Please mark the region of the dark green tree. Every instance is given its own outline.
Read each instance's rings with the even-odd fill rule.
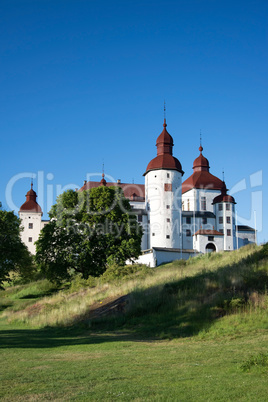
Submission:
[[[80,273],[85,280],[90,276],[99,276],[106,270],[108,265],[115,264],[123,264],[129,259],[137,258],[141,251],[140,247],[142,234],[142,229],[131,209],[129,202],[124,196],[121,188],[101,186],[87,191],[79,192],[69,190],[58,196],[56,204],[52,207],[49,215],[51,219],[50,223],[45,226],[36,244],[36,260],[48,279],[58,282],[71,277],[73,273]]]
[[[10,272],[17,272],[26,278],[31,276],[33,268],[32,258],[26,246],[21,240],[20,234],[21,230],[20,224],[20,220],[14,213],[3,210],[0,202],[0,287],[1,289],[4,281],[9,281],[10,277]]]

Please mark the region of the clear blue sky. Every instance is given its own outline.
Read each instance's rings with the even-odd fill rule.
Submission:
[[[0,200],[5,208],[10,207],[5,195],[12,189],[12,202],[18,207],[23,203],[31,181],[26,176],[39,174],[39,181],[34,180],[34,189],[38,189],[39,201],[45,213],[61,188],[70,184],[80,188],[87,173],[101,173],[103,161],[106,173],[125,182],[144,183],[143,174],[149,161],[156,155],[155,140],[162,130],[164,98],[166,100],[168,130],[175,140],[174,154],[182,164],[185,179],[191,174],[193,161],[198,155],[200,129],[202,130],[204,154],[209,160],[212,174],[222,178],[223,168],[228,189],[233,189],[237,204],[238,215],[244,220],[239,223],[254,225],[252,210],[256,209],[259,241],[268,240],[267,217],[267,206],[268,70],[268,0],[156,0],[152,1],[128,0],[0,0],[0,99],[1,165]]]

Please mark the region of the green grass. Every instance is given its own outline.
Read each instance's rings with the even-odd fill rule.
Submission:
[[[188,338],[165,341],[144,338],[131,333],[100,333],[96,334],[85,331],[78,334],[54,329],[26,329],[2,326],[1,334],[1,374],[0,399],[6,401],[45,400],[77,400],[112,401],[120,398],[125,401],[130,400],[140,401],[145,400],[216,401],[236,400],[243,401],[267,401],[267,367],[261,366],[247,372],[241,370],[241,364],[249,359],[254,350],[257,355],[267,352],[267,334],[260,334],[243,338],[200,341],[193,338]]]
[[[216,254],[200,257],[184,262],[176,262],[148,271],[143,267],[132,269],[130,276],[125,275],[125,269],[117,270],[115,277],[111,271],[106,278],[90,281],[91,288],[86,288],[84,282],[77,279],[68,289],[57,290],[46,281],[12,287],[0,293],[0,306],[2,313],[0,320],[0,399],[4,401],[74,400],[113,401],[118,399],[140,401],[224,401],[231,400],[246,401],[267,401],[268,347],[268,299],[267,290],[268,284],[267,245],[260,247],[246,247],[237,252]],[[114,315],[109,309],[110,301],[127,294],[127,304]],[[90,312],[94,307],[102,309],[103,304],[110,313],[92,316]]]

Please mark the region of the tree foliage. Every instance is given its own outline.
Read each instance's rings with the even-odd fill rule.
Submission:
[[[20,273],[24,277],[30,277],[33,267],[32,258],[26,246],[21,240],[20,233],[21,229],[20,224],[20,220],[14,213],[3,210],[0,202],[0,287],[1,289],[4,281],[9,281],[11,271]]]
[[[55,282],[70,278],[73,273],[80,273],[85,280],[90,276],[100,276],[110,264],[124,264],[126,260],[138,257],[140,253],[140,246],[142,234],[142,230],[131,210],[129,202],[124,196],[122,190],[118,187],[107,187],[103,186],[86,191],[80,192],[69,190],[59,196],[55,205],[51,209],[50,214],[51,222],[44,227],[36,244],[36,260],[47,277]]]

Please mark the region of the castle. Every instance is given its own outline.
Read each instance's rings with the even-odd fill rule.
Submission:
[[[137,217],[138,222],[142,225],[144,232],[141,244],[142,254],[137,261],[153,267],[165,262],[169,262],[178,259],[186,259],[197,254],[223,250],[230,251],[238,248],[246,244],[255,242],[255,230],[249,227],[236,225],[235,199],[229,195],[225,182],[211,174],[208,160],[203,155],[203,148],[200,144],[199,150],[200,154],[193,162],[193,174],[184,181],[181,180],[184,174],[181,164],[177,158],[173,156],[173,139],[166,129],[167,125],[164,118],[163,130],[156,140],[157,156],[149,162],[145,172],[145,184],[139,184],[121,183],[120,179],[116,183],[106,182],[104,174],[101,181],[86,181],[79,191],[87,190],[93,187],[104,186],[120,186],[124,193],[125,197],[129,199],[132,211]],[[38,238],[41,230],[48,221],[42,221],[42,210],[36,200],[37,196],[31,185],[31,189],[26,193],[26,202],[20,207],[19,214],[23,228],[22,239],[32,254],[35,253],[35,242]]]

